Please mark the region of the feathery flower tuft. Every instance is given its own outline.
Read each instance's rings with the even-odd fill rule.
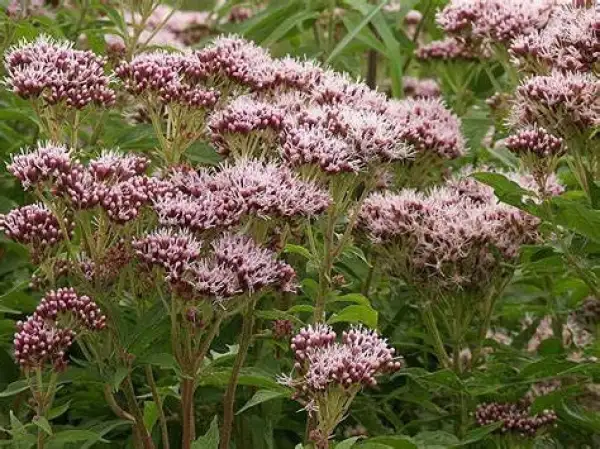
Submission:
[[[115,92],[109,88],[110,78],[104,74],[105,60],[97,56],[90,51],[73,50],[71,43],[56,41],[46,36],[42,36],[32,42],[24,41],[10,49],[5,57],[5,65],[7,72],[6,83],[13,92],[24,98],[37,98],[41,96],[47,103],[53,105],[63,103],[72,108],[80,109],[91,103],[106,106],[112,105],[115,100]]]
[[[515,105],[511,119],[511,123],[519,125],[525,123],[530,124],[539,123],[547,129],[550,130],[559,126],[573,126],[583,129],[600,124],[600,80],[588,73],[562,73],[554,70],[549,76],[534,76],[526,79],[516,90]],[[566,131],[562,127],[560,131]]]
[[[276,65],[267,51],[251,42],[233,35],[226,37],[222,36],[215,39],[211,44],[194,54],[201,64],[207,75],[216,79],[218,84],[222,84],[226,80],[245,86],[255,91],[271,87],[275,81]]]
[[[264,288],[269,287],[284,291],[293,291],[295,287],[295,273],[292,267],[287,264],[276,259],[276,254],[268,249],[262,248],[249,237],[226,234],[211,244],[212,252],[208,258],[189,264],[183,279],[193,287],[197,294],[215,297],[217,301],[246,293],[252,294]]]
[[[150,178],[143,176],[134,176],[132,178],[116,183],[105,190],[100,203],[106,212],[110,219],[118,223],[123,224],[136,218],[139,214],[142,207],[150,204],[153,198],[155,184]]]
[[[461,126],[459,118],[444,106],[443,102],[438,99],[408,99],[400,101],[390,102],[389,115],[395,120],[399,130],[398,138],[413,146],[417,151],[432,152],[445,159],[454,159],[464,154],[465,150],[465,142],[461,132]]]
[[[443,30],[452,35],[464,36],[478,40],[485,39],[501,43],[508,43],[517,36],[531,33],[545,24],[551,7],[551,2],[544,0],[452,0],[446,7],[437,14],[436,20]]]
[[[286,57],[275,61],[275,87],[287,89],[293,89],[310,94],[313,89],[321,80],[325,72],[316,62],[309,60],[300,60],[290,57]]]
[[[256,160],[243,160],[234,165],[226,165],[218,172],[214,176],[211,182],[217,186],[228,186],[242,197],[246,207],[247,213],[256,214],[262,217],[276,217],[289,218],[301,216],[309,217],[317,215],[325,211],[330,202],[328,193],[310,182],[303,181],[288,168],[272,163],[266,163]]]
[[[170,229],[161,229],[145,236],[144,238],[133,241],[132,245],[139,259],[149,265],[158,265],[167,270],[167,280],[177,280],[181,275],[188,264],[199,257],[202,244],[194,238],[194,236],[187,231],[174,231]]]
[[[55,193],[62,195],[68,199],[73,207],[77,209],[89,209],[94,207],[100,203],[104,197],[107,187],[97,180],[96,176],[90,172],[88,168],[80,164],[75,164],[68,173],[62,174],[56,185]]]
[[[542,29],[526,36],[520,36],[514,40],[511,46],[511,53],[521,60],[531,59],[547,66],[563,70],[584,72],[589,71],[597,60],[600,53],[600,43],[594,24],[599,13],[592,8],[574,8],[563,6],[554,8],[551,16],[546,26]]]
[[[448,37],[441,40],[437,40],[421,46],[415,50],[416,57],[421,60],[475,60],[490,58],[490,50],[488,46],[484,45],[479,47],[460,39],[452,37]]]
[[[27,189],[36,184],[48,181],[55,181],[61,175],[69,172],[71,168],[72,163],[70,151],[64,145],[56,144],[49,142],[46,143],[38,142],[37,148],[30,152],[23,151],[17,155],[11,155],[11,161],[7,166],[7,170],[20,181],[23,187]]]
[[[277,133],[281,126],[283,118],[283,112],[281,108],[269,102],[263,101],[251,95],[237,97],[223,109],[212,114],[207,124],[210,133],[210,137],[221,153],[227,154],[231,151],[238,153],[247,152],[250,144],[247,139],[240,137],[250,135],[254,140],[258,135],[259,139],[254,145],[260,149],[264,146],[274,146]]]

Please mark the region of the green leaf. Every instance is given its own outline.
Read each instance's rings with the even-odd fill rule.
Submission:
[[[497,197],[502,201],[506,203],[517,207],[522,206],[522,198],[531,194],[529,192],[521,187],[515,182],[510,180],[503,175],[498,173],[481,172],[471,175],[477,180],[492,187]]]
[[[347,302],[351,302],[356,304],[371,307],[369,299],[365,296],[359,293],[352,293],[341,296],[334,296],[327,299],[327,303]]]
[[[26,380],[18,380],[8,385],[6,389],[2,392],[0,392],[0,398],[13,396],[26,390],[30,387],[29,386]]]
[[[551,219],[556,223],[578,233],[595,241],[600,243],[600,210],[595,210],[584,204],[576,200],[563,197],[556,197],[551,199],[552,213],[552,217],[546,217]]]
[[[219,417],[215,416],[212,421],[210,427],[205,435],[198,438],[196,440],[192,445],[192,449],[218,449],[220,439],[219,435],[218,418]]]
[[[326,60],[326,64],[330,64],[332,60],[340,54],[344,49],[356,36],[364,27],[368,25],[375,16],[385,5],[388,1],[382,1],[379,5],[373,8],[369,14],[365,16],[361,22],[351,32],[347,34],[343,38],[334,49]]]
[[[157,353],[153,354],[150,354],[142,359],[141,363],[146,364],[157,366],[165,370],[169,369],[178,370],[178,364],[172,354],[166,353]]]
[[[458,445],[454,446],[455,447],[467,446],[480,441],[493,432],[503,426],[503,422],[497,422],[486,426],[477,428],[472,430],[468,432]]]
[[[341,322],[358,323],[362,323],[373,329],[377,327],[378,315],[377,311],[369,306],[361,305],[350,305],[343,309],[338,313],[333,315],[327,322],[331,324]]]
[[[258,390],[252,397],[236,414],[240,414],[249,409],[257,405],[274,399],[283,398],[289,396],[287,392],[268,390]]]
[[[314,11],[301,11],[287,18],[274,29],[269,36],[264,39],[260,44],[264,47],[269,47],[283,38],[290,31],[304,22],[311,19],[316,19],[319,15],[319,13]]]
[[[313,258],[309,250],[302,246],[298,245],[290,244],[286,244],[283,252],[286,253],[297,254],[302,256],[309,260]]]
[[[53,435],[52,429],[50,424],[46,418],[42,416],[35,416],[32,421],[34,424],[42,430],[49,435]]]
[[[59,443],[63,444],[83,441],[88,442],[92,441],[95,442],[99,442],[108,443],[108,441],[102,438],[102,436],[96,432],[89,430],[72,429],[70,430],[65,430],[60,432],[54,433],[50,440],[55,444]]]
[[[345,440],[335,445],[334,449],[350,449],[353,447],[360,437],[353,437]]]
[[[405,436],[382,436],[369,439],[369,442],[379,443],[384,444],[389,447],[395,449],[418,449],[417,445],[411,437]]]
[[[117,392],[120,388],[120,386],[127,375],[129,371],[127,367],[119,366],[121,367],[117,367],[117,369],[113,376],[112,382],[111,383],[113,391]]]
[[[62,415],[69,409],[70,405],[70,401],[60,406],[56,407],[55,407],[48,412],[48,419],[51,420],[56,418]]]
[[[151,433],[153,428],[157,421],[158,417],[158,408],[155,402],[151,401],[144,402],[143,416],[143,420],[145,428]]]

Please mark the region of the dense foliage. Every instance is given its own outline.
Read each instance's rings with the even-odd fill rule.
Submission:
[[[593,0],[417,0],[372,2],[367,0],[200,1],[167,4],[157,0],[12,1],[2,10],[3,87],[0,92],[0,184],[0,446],[15,448],[309,449],[600,448],[600,127],[600,10]]]

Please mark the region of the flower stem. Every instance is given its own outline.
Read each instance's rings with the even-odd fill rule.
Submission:
[[[254,322],[254,306],[255,302],[253,299],[248,305],[243,317],[242,333],[239,342],[239,348],[234,363],[231,375],[224,398],[224,408],[223,423],[221,433],[220,449],[229,449],[234,421],[234,411],[235,395],[239,378],[240,372],[246,358],[250,345],[252,337]]]
[[[166,418],[163,407],[163,403],[157,388],[151,366],[147,364],[145,367],[146,377],[151,390],[153,399],[156,405],[158,412],[158,417],[161,429],[161,433],[163,445],[163,449],[170,449],[168,430]]]
[[[191,449],[192,442],[195,440],[195,425],[194,404],[195,378],[184,378],[181,382],[182,421],[183,430],[182,435],[182,449]]]

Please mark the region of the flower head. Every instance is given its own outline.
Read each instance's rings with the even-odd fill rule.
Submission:
[[[225,165],[222,170],[216,173],[211,182],[218,186],[227,186],[240,195],[246,205],[247,213],[257,214],[258,216],[271,217],[291,218],[301,216],[310,217],[322,213],[329,205],[329,194],[311,182],[303,181],[289,169],[274,163],[264,163],[257,160],[243,160],[234,165]]]
[[[222,36],[215,39],[211,44],[195,53],[195,57],[200,61],[207,75],[223,82],[226,80],[247,87],[252,90],[261,90],[269,87],[274,83],[276,66],[268,52],[255,44],[233,35],[226,37]]]
[[[94,207],[102,201],[107,190],[107,186],[99,181],[93,173],[86,167],[80,164],[74,164],[70,171],[61,175],[56,185],[55,192],[67,198],[72,206],[77,209],[89,209]]]
[[[453,37],[448,37],[441,40],[437,40],[421,46],[415,50],[415,54],[418,59],[423,60],[477,60],[481,58],[488,58],[490,55],[490,48],[484,44],[480,46],[468,43],[461,39]]]
[[[464,154],[465,150],[465,142],[461,132],[461,124],[459,118],[444,106],[443,102],[438,99],[407,99],[390,103],[389,113],[394,119],[399,130],[399,138],[414,147],[417,151],[426,152],[432,152],[445,159],[454,159]]]
[[[525,400],[515,403],[501,403],[493,402],[480,404],[475,411],[475,416],[477,424],[483,427],[498,422],[502,422],[502,427],[496,431],[503,433],[510,432],[530,437],[534,437],[542,427],[551,425],[557,420],[557,416],[555,412],[551,410],[545,410],[538,414],[532,413],[529,401]]]
[[[202,244],[195,239],[193,235],[187,231],[174,231],[170,229],[162,229],[151,233],[140,239],[133,241],[132,245],[139,259],[149,265],[158,265],[167,270],[167,279],[178,279],[183,272],[186,265],[199,257]]]
[[[90,161],[89,165],[91,173],[99,180],[104,181],[110,179],[117,181],[123,181],[131,178],[135,176],[144,174],[150,164],[150,160],[144,156],[129,153],[129,154],[120,153],[115,151],[110,151],[104,150],[99,157]]]
[[[106,317],[102,314],[100,309],[97,304],[85,295],[78,295],[73,288],[60,288],[56,291],[52,290],[46,293],[37,307],[33,317],[40,320],[47,321],[56,322],[61,314],[70,315],[75,321],[77,325],[93,331],[103,330],[106,326]]]
[[[104,72],[105,61],[90,51],[75,50],[70,43],[56,41],[46,36],[42,36],[32,42],[24,41],[9,50],[5,57],[5,65],[8,74],[5,82],[13,92],[24,98],[37,98],[42,96],[47,103],[52,105],[60,103],[79,110],[91,103],[108,106],[115,102],[115,92],[109,87],[110,79]]]
[[[11,239],[25,245],[30,245],[36,253],[42,253],[47,249],[53,246],[63,239],[64,237],[58,220],[47,207],[40,203],[20,207],[11,211],[5,215],[0,215],[0,229]],[[70,232],[72,229],[72,223],[66,220],[65,225]]]
[[[26,322],[17,322],[17,332],[14,337],[14,355],[21,368],[25,370],[40,368],[47,364],[52,365],[55,370],[60,371],[67,365],[66,353],[72,344],[75,337],[74,331],[70,329],[62,329],[42,320],[29,317]]]
[[[507,148],[516,154],[532,154],[539,158],[544,158],[560,156],[564,153],[563,139],[550,134],[545,128],[535,126],[530,128],[526,128],[510,136],[504,141]]]
[[[234,149],[238,153],[245,151],[250,144],[244,137],[249,135],[261,137],[265,142],[259,145],[259,148],[266,145],[273,145],[277,132],[280,128],[283,120],[283,111],[278,106],[249,95],[237,97],[223,109],[212,114],[207,124],[212,141],[222,153],[227,154]]]
[[[310,94],[312,90],[321,80],[325,72],[316,62],[309,60],[300,60],[290,57],[286,57],[275,61],[276,70],[275,71],[275,86],[286,89],[293,89]]]
[[[213,297],[219,300],[223,300],[246,293],[251,294],[268,287],[286,291],[294,290],[295,273],[292,267],[285,263],[277,260],[274,252],[261,247],[249,237],[226,234],[211,244],[212,253],[206,258],[188,265],[184,279],[198,294]]]
[[[111,220],[122,224],[137,218],[141,208],[151,203],[154,194],[153,190],[156,185],[151,179],[145,176],[134,176],[133,178],[118,182],[105,190],[100,203]]]
[[[555,128],[565,133],[564,127],[572,126],[583,129],[600,124],[600,80],[588,73],[565,73],[554,71],[550,75],[529,77],[516,90],[515,104],[510,123],[519,124],[530,124],[539,123],[549,130]]]
[[[551,67],[564,70],[584,72],[589,71],[598,58],[600,46],[594,24],[597,19],[597,12],[592,8],[574,8],[563,6],[554,8],[547,24],[544,28],[526,36],[520,36],[514,40],[511,46],[511,53],[521,60],[531,59]]]
[[[25,189],[41,182],[54,181],[61,175],[70,171],[72,163],[70,151],[63,145],[48,142],[46,143],[38,142],[37,148],[32,151],[27,152],[23,151],[20,154],[11,156],[11,161],[7,166],[7,170],[20,181]]]
[[[440,87],[436,81],[432,79],[422,79],[406,76],[403,79],[403,88],[405,97],[424,98],[432,98],[439,97],[441,93]]]

